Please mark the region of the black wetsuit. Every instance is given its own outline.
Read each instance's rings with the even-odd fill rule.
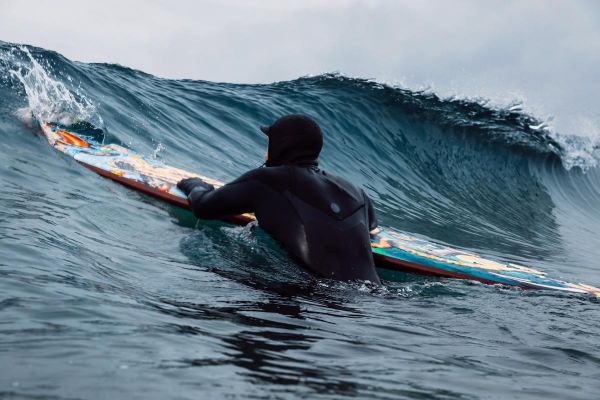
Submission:
[[[373,207],[365,192],[343,179],[320,170],[316,161],[321,145],[310,147],[310,141],[305,138],[299,141],[288,137],[270,135],[268,166],[252,170],[219,189],[213,190],[205,185],[192,186],[188,197],[193,211],[198,218],[215,219],[253,211],[261,227],[284,246],[290,255],[315,275],[338,280],[368,280],[379,283],[371,250],[369,232],[378,225]]]

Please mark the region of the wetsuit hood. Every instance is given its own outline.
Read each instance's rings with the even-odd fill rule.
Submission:
[[[318,165],[317,159],[322,148],[323,138],[321,130],[318,124],[313,119],[304,115],[294,114],[282,117],[277,120],[270,126],[261,127],[261,130],[269,137],[268,156],[266,166],[293,165]]]

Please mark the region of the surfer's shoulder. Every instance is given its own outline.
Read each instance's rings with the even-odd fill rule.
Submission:
[[[282,167],[262,167],[251,170],[245,173],[230,184],[232,184],[250,181],[254,180],[269,184],[272,184],[281,181],[287,181],[289,178],[289,172],[286,167],[280,166]]]

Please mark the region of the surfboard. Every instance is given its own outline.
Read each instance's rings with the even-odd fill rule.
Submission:
[[[580,283],[572,283],[548,276],[540,270],[508,262],[497,261],[484,258],[474,253],[452,248],[444,245],[429,241],[407,233],[385,228],[371,235],[371,246],[377,267],[387,270],[418,273],[442,277],[472,280],[490,284],[496,284],[520,287],[526,289],[544,289],[575,293],[585,293],[600,297],[600,289],[592,286]],[[218,188],[224,184],[211,178],[170,166],[148,157],[143,156],[118,144],[103,144],[94,138],[52,122],[40,122],[41,129],[50,146],[74,159],[80,164],[98,174],[128,187],[179,207],[190,209],[187,197],[175,186],[180,179],[196,176]],[[256,220],[252,214],[244,214],[224,217],[225,221],[236,224],[243,225]]]

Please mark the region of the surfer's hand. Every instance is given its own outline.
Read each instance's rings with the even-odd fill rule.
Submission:
[[[184,192],[186,196],[190,194],[191,191],[201,186],[206,191],[214,190],[214,186],[205,182],[199,178],[187,178],[183,179],[177,183],[177,187],[183,192]]]

